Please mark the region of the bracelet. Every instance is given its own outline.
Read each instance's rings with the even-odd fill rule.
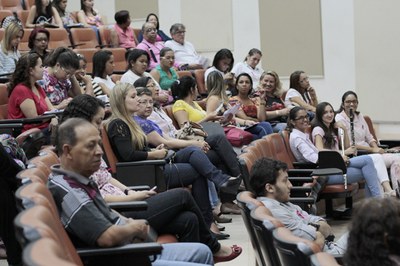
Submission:
[[[127,188],[124,190],[124,194],[127,195],[128,195],[128,194],[130,190],[131,189]]]

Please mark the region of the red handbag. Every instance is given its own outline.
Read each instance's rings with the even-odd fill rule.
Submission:
[[[232,146],[239,147],[249,144],[253,139],[253,135],[249,132],[243,130],[239,128],[232,126],[226,126],[225,125],[224,130],[227,139],[231,144]]]

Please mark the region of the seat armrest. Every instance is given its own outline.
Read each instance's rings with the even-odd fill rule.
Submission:
[[[317,165],[313,163],[309,162],[294,162],[292,163],[294,167],[294,168],[299,169],[313,169],[317,168]]]
[[[289,177],[290,182],[304,182],[302,183],[307,182],[313,182],[314,179],[310,176],[306,176],[302,177],[295,176],[293,177]]]
[[[292,198],[292,196],[289,200],[290,202],[294,204],[299,203],[305,203],[314,204],[314,199],[310,197],[296,197]]]
[[[389,147],[387,148],[390,148],[400,146],[400,140],[393,140],[387,139],[389,140],[381,140],[379,141],[380,145],[385,145]]]
[[[165,160],[141,160],[143,161],[138,161],[124,162],[120,162],[116,163],[117,168],[121,166],[125,167],[132,166],[152,165],[165,165]]]
[[[335,168],[321,168],[323,169],[317,168],[319,169],[315,169],[312,173],[313,176],[320,176],[337,175],[343,175],[343,173],[341,169]]]
[[[33,118],[13,119],[8,119],[0,120],[0,124],[9,124],[13,123],[20,124],[20,123],[25,124],[36,124],[41,123],[44,121],[49,120],[55,117],[55,114],[50,114],[46,115],[43,115]]]
[[[23,128],[23,124],[21,123],[3,123],[5,124],[0,124],[0,129],[10,129],[19,128],[17,129]],[[4,120],[0,122],[6,121],[8,120]]]
[[[146,185],[138,185],[136,186],[128,186],[128,189],[137,191],[150,190],[150,186]]]
[[[312,173],[314,169],[289,169],[287,172],[289,176],[311,176]]]
[[[148,256],[157,254],[161,254],[162,247],[160,244],[154,242],[150,243],[144,243],[130,244],[122,246],[109,248],[81,248],[76,250],[83,261],[86,258],[95,257],[97,258],[102,257],[104,258],[112,256],[116,257],[119,255],[125,255],[123,256],[119,256],[123,258],[121,259],[126,259],[126,255],[139,256]]]
[[[148,205],[146,201],[130,201],[126,202],[116,202],[108,203],[108,206],[114,210],[118,212],[133,211],[139,211],[146,210],[148,207]]]

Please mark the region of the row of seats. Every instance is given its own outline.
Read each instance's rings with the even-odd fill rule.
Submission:
[[[0,10],[9,10],[15,12],[17,12],[22,10],[26,10],[28,11],[32,5],[33,6],[35,4],[35,0],[0,0]]]
[[[247,232],[249,233],[250,240],[255,254],[256,264],[260,266],[274,265],[275,266],[296,265],[300,266],[323,265],[328,266],[330,265],[335,266],[339,265],[337,261],[341,262],[343,257],[339,256],[335,258],[331,255],[327,253],[321,252],[320,247],[313,242],[293,235],[290,230],[286,228],[278,219],[274,218],[270,210],[263,205],[260,201],[256,200],[253,194],[247,190],[238,194],[237,200]]]

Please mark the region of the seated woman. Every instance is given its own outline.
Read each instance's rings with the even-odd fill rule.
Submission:
[[[6,26],[3,39],[1,40],[0,47],[0,74],[13,73],[16,67],[16,63],[21,56],[20,52],[18,50],[18,46],[23,36],[24,31],[21,25],[14,21],[9,23]]]
[[[230,106],[228,97],[224,88],[224,83],[223,78],[221,74],[215,71],[210,74],[207,79],[207,85],[209,92],[207,99],[207,105],[206,109],[208,113],[218,112],[218,114],[223,115],[225,111],[233,107]],[[272,133],[272,129],[269,123],[265,122],[260,123],[253,121],[256,119],[246,119],[247,115],[240,109],[237,113],[227,117],[225,117],[220,121],[224,128],[225,132],[229,132],[232,127],[245,127],[245,130],[241,133],[244,137],[250,133],[253,135],[253,139],[259,139],[268,134]],[[246,79],[249,84],[251,80],[247,75],[247,79],[243,75],[242,82]],[[231,142],[232,146],[235,144]],[[247,142],[242,144],[248,144]],[[250,90],[250,83],[249,87]]]
[[[43,78],[43,68],[41,58],[35,53],[27,53],[21,57],[17,64],[16,69],[11,79],[10,88],[11,88],[8,106],[8,118],[11,119],[30,118],[34,118],[44,114],[47,111],[55,109],[47,97],[42,87],[35,82]],[[33,128],[40,128],[49,138],[50,124],[48,120],[39,124],[30,124],[24,125],[23,131]],[[54,117],[51,122],[52,125],[56,125],[57,121]]]
[[[115,64],[114,63],[114,57],[111,51],[107,50],[99,50],[94,54],[93,59],[93,81],[97,83],[101,88],[104,94],[109,96],[112,89],[114,88],[115,84],[110,77],[114,71]]]
[[[390,176],[392,181],[393,189],[398,188],[398,183],[400,180],[400,154],[384,153],[384,150],[377,145],[377,140],[375,140],[369,130],[369,128],[362,114],[357,110],[358,106],[358,97],[356,93],[352,91],[348,91],[343,94],[341,106],[335,119],[343,123],[347,130],[348,136],[351,141],[354,141],[357,150],[365,151],[369,153],[381,154],[387,168],[390,168]],[[353,119],[353,134],[351,129],[350,112],[352,109]]]
[[[316,93],[313,87],[310,86],[309,79],[304,71],[296,71],[291,74],[290,79],[290,87],[286,94],[284,101],[285,101],[285,106],[290,108],[294,106],[300,106],[307,110],[312,117],[315,112],[318,101]]]
[[[306,162],[317,163],[319,150],[311,141],[308,133],[310,126],[309,119],[306,110],[301,107],[293,107],[289,113],[288,126],[289,131],[291,131],[290,136],[290,147],[297,161],[302,162]],[[372,158],[364,156],[350,158],[344,155],[344,159],[348,166],[347,171],[347,177],[348,183],[358,182],[359,181],[365,179],[367,185],[365,188],[366,196],[378,197],[382,196],[381,190],[379,182],[379,177],[378,173],[381,174],[386,171],[384,165],[374,165]],[[328,178],[327,184],[343,184],[343,175],[333,175]],[[351,152],[351,149],[347,151]],[[374,168],[379,166],[379,168]]]
[[[234,58],[232,52],[228,49],[220,49],[215,55],[213,61],[212,66],[206,70],[204,77],[205,78],[205,82],[207,85],[207,80],[208,76],[210,73],[215,71],[220,73],[223,77],[224,81],[226,85],[226,89],[230,91],[231,95],[232,96],[238,95],[237,94],[237,90],[235,88],[235,75],[231,71],[233,67],[234,62]],[[209,87],[207,90],[210,91]]]
[[[355,210],[350,226],[347,249],[343,259],[344,265],[360,266],[388,265],[392,266],[400,264],[400,237],[399,233],[400,223],[400,203],[397,199],[389,198],[378,199],[374,198],[363,201]]]
[[[107,202],[117,202],[145,200],[149,207],[144,211],[126,212],[122,214],[133,219],[146,219],[152,227],[160,234],[172,234],[178,236],[179,241],[184,242],[201,242],[207,245],[212,249],[217,260],[230,255],[230,259],[235,259],[241,252],[233,253],[230,247],[217,245],[215,249],[211,243],[216,243],[215,238],[209,232],[203,219],[199,209],[191,196],[188,192],[182,189],[174,189],[159,193],[153,190],[135,191],[130,189],[112,177],[108,171],[106,163],[102,159],[100,169],[90,177],[98,186],[101,194]],[[85,119],[89,121],[100,130],[101,125],[105,114],[104,105],[100,100],[88,95],[80,95],[73,99],[64,111],[62,118],[60,122],[62,123],[69,118],[77,117]],[[198,223],[199,231],[197,235],[191,231],[195,229],[187,221],[188,216],[195,216]]]
[[[174,51],[170,48],[166,47],[160,50],[160,64],[155,67],[150,73],[154,79],[159,84],[161,89],[171,95],[171,89],[172,83],[178,79],[178,75],[174,69]],[[172,102],[173,98],[169,96],[169,102]]]
[[[151,77],[155,82],[155,86],[160,87],[157,81],[146,71],[150,58],[147,52],[143,50],[139,49],[134,49],[129,51],[127,60],[129,65],[127,72],[123,74],[121,78],[121,82],[126,83],[134,84],[135,81],[142,77]],[[169,98],[170,97],[167,91],[161,91],[158,99],[160,103],[164,104],[170,101]]]
[[[44,68],[43,75],[43,79],[38,81],[39,85],[43,87],[50,101],[56,109],[64,109],[74,96],[81,94],[81,89],[77,80],[74,74],[79,67],[79,61],[77,56],[71,49],[63,47],[58,47],[48,55],[44,63],[47,67]],[[85,91],[90,95],[94,92]]]
[[[49,53],[47,50],[50,37],[50,35],[49,31],[44,28],[34,28],[31,32],[31,33],[28,40],[28,46],[31,50],[30,51],[31,54],[33,52],[38,54],[42,60],[43,63]]]
[[[31,7],[27,18],[25,26],[28,28],[42,27],[46,27],[46,24],[52,24],[59,27],[59,28],[63,28],[63,23],[57,11],[51,4],[49,0],[35,0],[35,4]]]
[[[316,116],[312,122],[312,138],[314,143],[318,150],[331,149],[339,151],[339,139],[338,128],[345,128],[344,124],[340,122],[335,122],[334,116],[335,116],[333,108],[328,102],[323,102],[317,105]],[[376,165],[381,165],[376,167],[378,174],[380,180],[386,196],[387,195],[396,196],[395,191],[391,188],[388,177],[385,167],[380,167],[383,163],[382,159],[380,155],[364,155],[366,156],[370,156]],[[344,143],[345,147],[341,147],[345,149],[345,155],[354,155],[355,147],[350,145],[348,136],[345,136]],[[378,172],[380,168],[383,172]],[[345,131],[347,132],[347,128]]]
[[[233,73],[237,76],[242,73],[245,73],[249,74],[252,79],[253,87],[251,88],[257,91],[260,78],[264,71],[261,67],[257,67],[262,57],[262,53],[259,49],[255,48],[252,48],[248,53],[244,61],[238,63],[233,67],[232,72]]]
[[[249,97],[252,91],[253,86],[252,84],[252,80],[249,74],[245,73],[241,73],[236,79],[236,88],[238,92],[238,96],[234,96],[229,99],[229,103],[233,106],[237,104],[241,104],[241,110],[236,115],[237,117],[246,120],[253,121],[258,123],[253,128],[249,129],[249,132],[253,133],[257,138],[261,138],[266,135],[273,133],[273,130],[270,123],[263,121],[259,122],[258,118],[258,114],[260,111],[257,102]]]
[[[282,100],[282,85],[280,81],[279,77],[277,73],[273,71],[269,71],[263,73],[260,78],[260,82],[256,93],[259,97],[259,109],[258,116],[259,121],[268,121],[271,125],[274,132],[277,133],[285,129],[287,125],[287,117],[289,113],[290,109],[285,106]]]
[[[163,42],[167,42],[165,41],[171,40],[171,38],[165,34],[162,30],[160,30],[159,20],[157,15],[153,13],[151,13],[146,17],[146,21],[144,22],[149,22],[154,24],[157,30],[156,42],[162,41]],[[138,37],[139,44],[141,41],[142,43],[143,38],[143,34],[141,30]]]
[[[52,4],[58,12],[64,26],[64,27],[68,28],[68,26],[75,24],[76,24],[76,22],[71,13],[66,10],[67,6],[68,0],[53,0],[52,3]]]
[[[91,27],[95,29],[98,29],[96,28],[104,25],[101,16],[98,11],[93,8],[94,4],[94,0],[81,0],[81,10],[79,11],[77,15],[78,23],[80,23],[87,27]]]
[[[139,110],[139,98],[135,89],[131,84],[121,83],[116,85],[111,94],[110,101],[112,111],[113,110],[111,118],[106,122],[106,127],[111,145],[118,160],[123,162],[153,159],[163,159],[167,157],[168,151],[162,144],[153,149],[149,149],[147,142],[147,137],[140,127],[132,118],[133,114]],[[166,183],[173,187],[177,187],[192,184],[193,188],[193,193],[206,221],[207,225],[211,226],[212,218],[210,204],[208,200],[207,179],[211,180],[222,191],[232,194],[236,194],[241,180],[237,177],[230,177],[214,167],[201,149],[194,147],[187,147],[176,152],[173,159],[173,164],[165,167],[164,171],[166,178]]]
[[[138,43],[139,43],[136,38],[133,28],[130,27],[131,21],[129,11],[125,10],[121,10],[116,12],[114,16],[116,23],[111,31],[111,40],[113,47],[121,47],[130,50],[135,49]]]

